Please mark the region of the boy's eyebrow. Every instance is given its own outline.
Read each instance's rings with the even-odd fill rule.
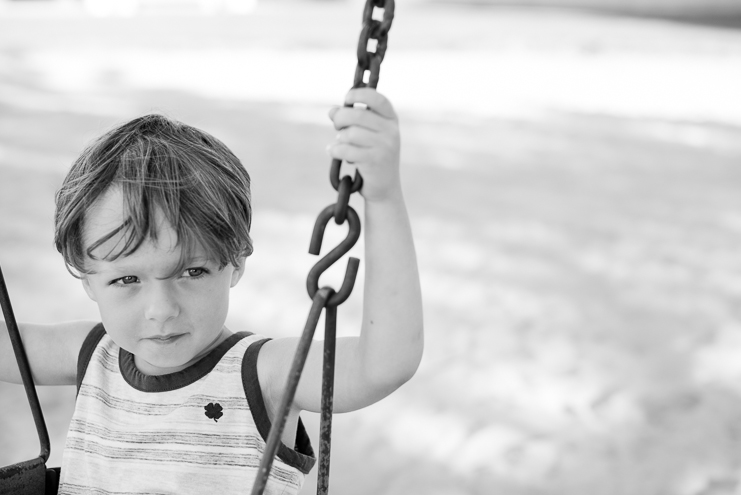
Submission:
[[[104,265],[101,270],[96,273],[105,272],[117,274],[121,273],[142,271],[146,270],[140,266],[127,264],[124,258],[120,260],[120,264],[116,263],[119,259],[112,262],[106,266]],[[184,269],[197,265],[209,263],[219,264],[214,260],[206,255],[199,255],[197,256],[188,257],[182,265]],[[165,280],[173,277],[177,275],[173,275],[169,277],[155,277],[159,280]],[[180,262],[172,264],[172,269],[182,264]],[[107,261],[105,260],[97,260],[100,261]]]
[[[217,263],[210,258],[203,256],[197,256],[195,257],[189,257],[183,265],[183,269],[187,270],[189,267],[193,267],[194,264],[199,265],[205,264],[210,262]],[[173,268],[173,272],[171,275],[164,277],[154,277],[158,280],[166,280],[177,277],[179,273],[175,273]]]
[[[194,256],[191,256],[187,258],[185,258],[185,265],[188,265],[194,263],[206,263],[211,261],[213,260],[209,257],[204,255],[198,255]]]

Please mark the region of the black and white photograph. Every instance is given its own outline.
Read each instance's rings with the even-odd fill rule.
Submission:
[[[741,0],[0,0],[0,495],[741,495]]]

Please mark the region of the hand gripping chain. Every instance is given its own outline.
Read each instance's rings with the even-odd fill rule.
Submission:
[[[307,278],[307,290],[313,302],[290,369],[284,395],[280,403],[275,421],[270,431],[255,483],[251,495],[263,495],[274,458],[277,452],[290,409],[322,310],[326,310],[325,319],[325,329],[319,459],[317,495],[328,494],[333,396],[337,307],[347,299],[352,291],[360,262],[356,257],[349,258],[342,286],[338,292],[329,287],[319,288],[319,277],[352,248],[360,237],[361,228],[359,216],[349,204],[349,196],[362,188],[362,177],[356,172],[353,180],[348,176],[340,177],[341,160],[333,158],[330,169],[330,182],[338,194],[337,202],[326,207],[319,215],[314,227],[309,250],[310,254],[319,255],[325,229],[330,219],[334,217],[336,224],[349,223],[349,232],[345,239],[318,262],[310,271]],[[358,46],[358,59],[353,88],[367,87],[376,88],[379,79],[380,65],[384,57],[387,46],[387,37],[394,15],[394,0],[367,0],[363,13],[363,25]],[[376,8],[384,10],[381,22],[372,18]],[[375,40],[375,50],[368,51],[369,40]],[[367,84],[364,78],[368,73]]]

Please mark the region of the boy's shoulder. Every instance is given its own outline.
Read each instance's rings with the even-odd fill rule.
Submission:
[[[85,320],[51,324],[23,324],[20,329],[34,380],[37,385],[74,385],[76,381],[78,359],[80,351],[87,337],[96,326],[98,322]]]

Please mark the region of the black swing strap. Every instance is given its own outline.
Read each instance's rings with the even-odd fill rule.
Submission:
[[[319,277],[332,265],[350,251],[360,237],[361,227],[358,215],[349,204],[350,195],[360,190],[363,178],[356,172],[354,179],[349,176],[340,177],[341,160],[333,159],[330,168],[330,182],[338,194],[337,202],[326,207],[319,215],[314,227],[309,250],[310,254],[319,255],[325,229],[330,219],[334,217],[336,224],[349,223],[348,234],[342,242],[320,260],[310,271],[307,278],[307,290],[313,301],[305,327],[299,341],[282,399],[274,422],[270,431],[255,483],[251,495],[263,495],[272,466],[310,347],[321,313],[325,309],[325,337],[324,344],[319,459],[317,495],[328,494],[329,477],[335,353],[337,307],[349,297],[354,285],[360,261],[353,257],[349,258],[343,282],[339,292],[327,286],[319,289]],[[393,21],[395,5],[394,0],[366,0],[363,16],[363,25],[357,49],[358,63],[356,69],[353,88],[367,87],[376,88],[378,82],[381,63],[385,55],[388,32]],[[383,10],[382,20],[374,19],[376,11]]]

